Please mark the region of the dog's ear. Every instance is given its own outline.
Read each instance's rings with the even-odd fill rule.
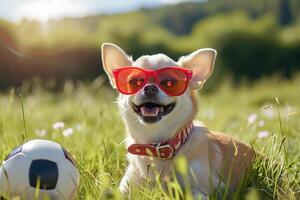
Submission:
[[[203,48],[205,49],[200,49],[191,53],[190,55],[184,56],[179,59],[178,64],[193,71],[193,75],[192,79],[190,83],[190,87],[193,89],[201,89],[205,82],[210,76],[213,70],[214,65],[217,54],[216,50],[209,48]]]
[[[110,82],[114,89],[116,87],[115,85],[112,71],[117,68],[124,66],[131,66],[133,62],[132,60],[121,48],[114,44],[110,43],[103,43],[101,48],[102,56],[102,64],[104,69],[110,80]]]

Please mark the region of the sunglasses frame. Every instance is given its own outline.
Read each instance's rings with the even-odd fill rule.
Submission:
[[[188,69],[176,66],[170,66],[166,67],[156,70],[150,70],[138,67],[132,66],[125,66],[113,70],[113,75],[115,80],[116,86],[119,92],[126,95],[134,94],[141,90],[148,82],[150,77],[153,77],[155,81],[155,82],[161,90],[165,92],[167,95],[172,96],[179,96],[183,94],[186,90],[189,84],[188,84],[192,77],[193,73],[193,71]],[[176,95],[171,95],[173,94],[169,92],[162,88],[159,81],[158,80],[158,74],[162,71],[166,70],[167,69],[171,69],[178,70],[184,73],[186,77],[186,81],[185,79],[186,84],[184,90],[180,93]],[[119,83],[120,84],[118,80],[120,72],[123,70],[127,70],[125,69],[136,69],[144,72],[146,76],[144,83],[141,85],[140,89],[135,92],[125,92],[120,90]]]

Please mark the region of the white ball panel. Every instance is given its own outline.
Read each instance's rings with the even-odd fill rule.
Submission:
[[[0,196],[8,193],[8,178],[5,172],[3,167],[1,165],[0,168]]]
[[[46,159],[55,162],[59,162],[63,157],[64,159],[64,154],[61,146],[57,143],[51,141],[45,140],[35,139],[37,140],[32,140],[28,142],[23,145],[23,150],[22,152],[27,155],[33,160],[39,159],[43,159],[48,158]]]
[[[51,199],[52,200],[65,200],[61,195],[60,193],[55,190],[46,190],[48,191],[43,190],[39,190],[38,197],[39,198],[35,198],[39,200]],[[37,192],[35,188],[30,187],[28,188],[27,188],[24,194],[24,199],[36,199],[33,197],[35,197],[36,193]]]
[[[60,191],[61,194],[63,194],[65,199],[73,199],[77,189],[79,185],[79,172],[77,168],[68,160],[65,159],[58,163],[59,173],[60,171],[60,173],[56,187],[56,190]]]
[[[8,181],[9,185],[8,186],[8,190],[13,194],[22,194],[24,191],[29,185],[29,168],[31,163],[31,159],[27,156],[22,153],[20,153],[4,162],[3,166],[5,170],[7,173],[9,179]]]

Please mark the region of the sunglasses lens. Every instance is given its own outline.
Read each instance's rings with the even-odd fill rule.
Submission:
[[[120,92],[127,94],[131,94],[135,93],[143,87],[145,82],[146,76],[146,74],[141,70],[134,68],[128,68],[120,71],[117,78],[117,82],[118,82],[117,86]]]
[[[185,90],[187,86],[187,78],[186,74],[182,71],[178,69],[164,69],[166,70],[162,70],[158,75],[158,79],[160,84],[161,89],[162,89],[167,93],[170,95],[175,96],[177,96],[183,93]]]

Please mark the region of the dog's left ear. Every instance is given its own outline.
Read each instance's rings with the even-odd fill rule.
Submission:
[[[214,66],[215,61],[217,54],[216,50],[209,48],[203,48],[205,49],[200,49],[186,56],[181,57],[178,62],[178,64],[193,71],[193,75],[192,79],[190,83],[190,87],[195,90],[197,89],[201,89],[205,82],[210,76],[212,73]]]

